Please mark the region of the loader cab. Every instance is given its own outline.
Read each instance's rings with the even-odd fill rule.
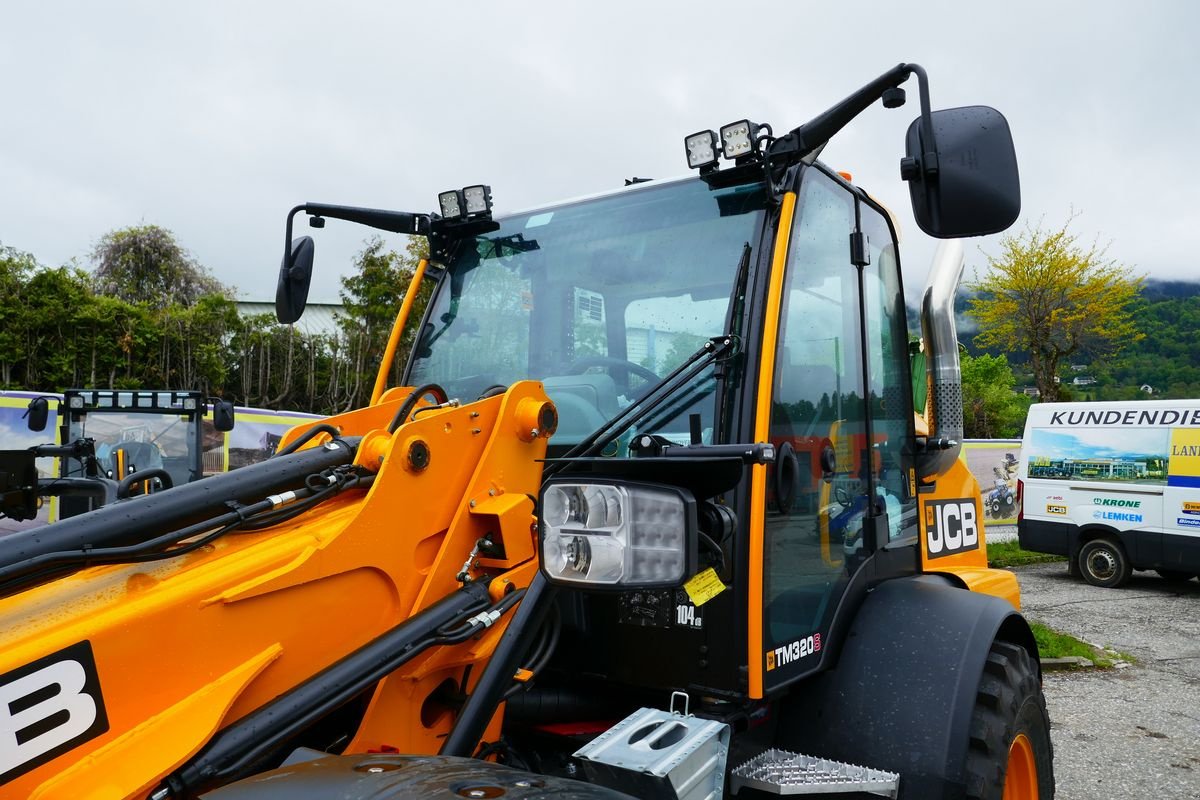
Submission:
[[[206,396],[197,391],[111,390],[70,389],[65,392],[60,407],[60,441],[65,443],[83,439],[93,439],[95,459],[61,458],[60,477],[107,478],[118,482],[132,474],[148,470],[161,470],[168,478],[146,487],[139,483],[131,488],[134,493],[168,485],[181,485],[201,478],[204,428],[203,418],[207,410]],[[59,518],[66,518],[90,510],[96,500],[88,497],[63,496]],[[231,404],[218,403],[222,409],[219,431],[232,428]]]
[[[562,674],[600,674],[617,685],[661,689],[691,686],[726,695],[761,697],[821,668],[831,633],[875,579],[917,572],[917,527],[908,341],[894,231],[885,212],[841,177],[818,164],[789,171],[785,190],[775,197],[759,178],[718,186],[699,178],[638,185],[620,193],[499,220],[499,231],[462,242],[448,255],[405,378],[405,385],[441,384],[450,396],[470,399],[524,377],[541,379],[560,416],[547,455],[560,456],[631,404],[713,336],[728,332],[740,340],[736,354],[709,367],[605,447],[602,456],[627,460],[632,440],[647,432],[675,445],[771,442],[778,457],[773,465],[746,467],[735,487],[700,500],[732,511],[736,530],[707,534],[719,549],[701,553],[701,567],[712,565],[725,590],[699,604],[683,588],[570,594],[560,600],[569,646],[559,648]],[[679,657],[646,659],[638,655],[665,647]],[[852,238],[867,245],[855,265]]]
[[[761,184],[739,185],[716,191],[697,180],[641,185],[630,191],[508,217],[493,234],[458,242],[445,259],[446,276],[432,300],[405,379],[408,385],[438,383],[453,397],[473,400],[491,388],[530,378],[541,380],[558,408],[559,426],[551,442],[551,457],[567,451],[637,399],[711,337],[746,323],[731,300],[749,273],[748,256],[758,252],[767,214],[767,192]],[[688,441],[688,413],[700,413],[706,442],[716,442],[717,385],[710,372],[659,413],[638,423],[637,430]],[[628,455],[629,436],[614,444],[610,454]]]

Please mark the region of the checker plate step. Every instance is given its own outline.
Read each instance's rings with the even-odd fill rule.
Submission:
[[[900,785],[898,774],[780,750],[771,749],[736,768],[731,774],[734,791],[745,786],[780,795],[807,795],[864,792],[895,799]]]

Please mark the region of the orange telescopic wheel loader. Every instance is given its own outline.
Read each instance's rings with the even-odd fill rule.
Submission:
[[[1037,655],[1012,573],[987,569],[981,491],[959,457],[963,413],[952,305],[963,261],[954,241],[939,250],[920,311],[928,402],[915,408],[896,225],[865,191],[816,159],[826,142],[876,101],[892,109],[905,103],[904,82],[917,75],[922,110],[909,128],[901,168],[921,230],[947,240],[1002,231],[1019,215],[1015,149],[1004,117],[985,106],[931,112],[925,71],[901,63],[805,124],[784,132],[746,119],[684,139],[690,175],[506,216],[493,214],[487,185],[442,193],[434,214],[307,203],[290,212],[276,308],[283,323],[300,317],[313,264],[312,238],[291,239],[293,218],[336,219],[429,238],[430,252],[408,288],[370,406],[292,429],[269,461],[102,508],[0,543],[0,797],[41,798],[706,798],[804,794],[906,798],[1052,798],[1052,746]],[[435,284],[399,388],[385,382],[422,282]]]

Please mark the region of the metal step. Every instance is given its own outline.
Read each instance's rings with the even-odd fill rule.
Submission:
[[[771,749],[736,768],[731,775],[732,788],[735,792],[745,786],[780,795],[806,795],[863,792],[896,799],[899,786],[899,774],[775,749]]]

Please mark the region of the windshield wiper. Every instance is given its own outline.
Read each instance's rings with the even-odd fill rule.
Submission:
[[[735,355],[740,350],[740,338],[730,333],[708,339],[697,351],[640,397],[559,459],[549,460],[543,474],[544,478],[557,473],[573,460],[594,455],[626,431],[638,420],[651,413],[682,386],[686,385],[710,365]]]

